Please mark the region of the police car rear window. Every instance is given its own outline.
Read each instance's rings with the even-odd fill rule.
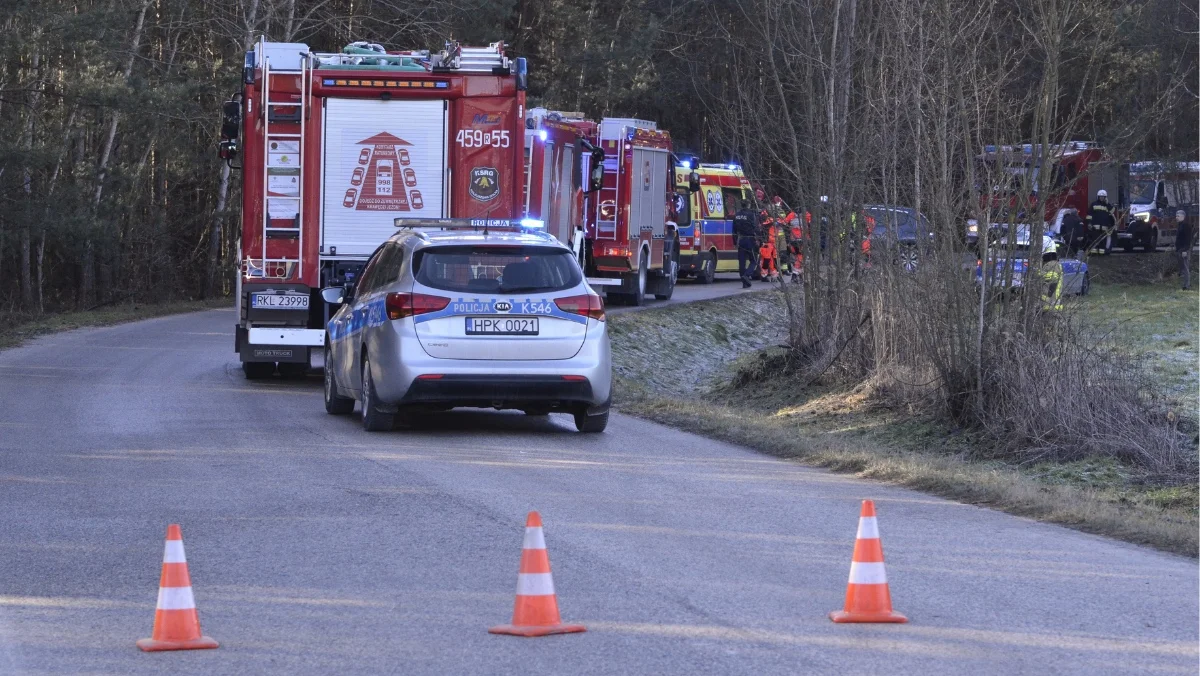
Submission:
[[[432,288],[446,291],[479,294],[500,294],[545,293],[569,289],[581,283],[582,274],[571,252],[543,247],[449,246],[425,249],[416,253],[413,262],[417,283]]]

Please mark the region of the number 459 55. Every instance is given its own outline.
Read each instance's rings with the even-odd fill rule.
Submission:
[[[506,130],[486,131],[475,129],[463,129],[458,131],[456,139],[457,144],[462,147],[485,147],[506,148],[510,146],[510,132]]]

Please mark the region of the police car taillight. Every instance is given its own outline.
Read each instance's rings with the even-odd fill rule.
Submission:
[[[606,318],[603,301],[599,296],[590,294],[580,295],[555,299],[555,304],[561,311],[581,315],[604,322]]]
[[[396,320],[412,316],[443,310],[448,306],[451,299],[427,294],[411,293],[391,293],[386,296],[385,307],[387,315],[390,320]]]

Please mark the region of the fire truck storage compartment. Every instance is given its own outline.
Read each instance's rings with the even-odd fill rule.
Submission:
[[[329,98],[324,101],[323,129],[322,224],[322,254],[367,257],[389,236],[395,232],[394,219],[398,217],[437,218],[446,216],[445,203],[447,136],[447,103],[443,100],[382,100]]]
[[[631,189],[629,230],[631,239],[639,239],[642,228],[649,227],[657,237],[663,235],[666,216],[666,185],[669,174],[667,170],[669,154],[666,150],[636,147],[632,149]]]

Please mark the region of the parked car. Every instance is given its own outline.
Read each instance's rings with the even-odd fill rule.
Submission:
[[[330,414],[348,414],[361,401],[363,427],[369,431],[389,430],[397,413],[468,407],[521,410],[533,416],[559,411],[572,414],[578,431],[594,433],[605,430],[611,398],[611,354],[603,301],[588,285],[572,251],[546,232],[418,231],[403,229],[378,248],[366,264],[356,286],[325,288],[321,294],[328,303],[342,305],[328,323],[325,351],[325,407]]]
[[[933,234],[927,218],[913,209],[906,207],[883,205],[868,205],[863,208],[863,215],[867,224],[868,233],[866,251],[869,258],[881,258],[887,251],[892,261],[908,272],[913,272],[918,268],[921,260],[928,252],[933,242]]]
[[[1024,288],[1029,275],[1040,270],[1042,254],[1048,251],[1062,251],[1051,235],[1042,235],[1041,245],[1035,248],[1030,247],[1028,226],[1017,226],[1015,241],[1011,247],[1009,237],[1003,236],[990,243],[989,250],[988,279],[990,284],[1016,291]],[[1070,258],[1059,258],[1063,271],[1063,295],[1087,295],[1090,290],[1090,275],[1086,262]],[[984,261],[978,260],[975,271],[976,284],[983,283]]]

